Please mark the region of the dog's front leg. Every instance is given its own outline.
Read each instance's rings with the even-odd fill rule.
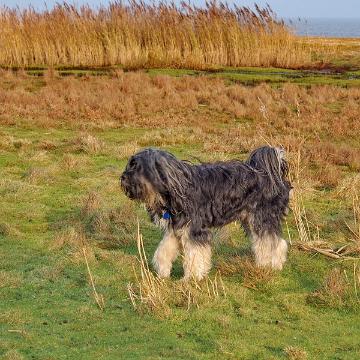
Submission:
[[[179,240],[171,229],[167,229],[162,240],[159,244],[155,252],[152,263],[158,276],[162,278],[166,278],[170,276],[172,265],[179,253]]]
[[[286,260],[288,248],[287,242],[279,236],[275,234],[265,233],[260,236],[256,234],[253,234],[252,239],[252,249],[254,253],[255,259],[256,264],[261,267],[268,266],[274,268],[272,269],[281,270]]]
[[[183,247],[184,255],[184,260],[183,264],[184,270],[184,280],[187,280],[193,278],[197,280],[201,280],[207,275],[210,270],[211,266],[211,249],[210,242],[198,242],[191,238],[188,231],[184,231],[181,237],[181,242]]]
[[[252,243],[252,252],[253,250],[256,265],[260,267],[270,267],[277,270],[281,270],[282,269],[287,257],[288,245],[286,241],[279,236],[281,224],[274,219],[272,223],[272,228],[269,229],[269,225],[264,219],[268,219],[272,217],[270,215],[264,216],[254,215],[250,215],[244,222],[243,220],[243,225]]]

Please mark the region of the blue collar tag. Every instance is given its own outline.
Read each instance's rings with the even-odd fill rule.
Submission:
[[[165,211],[162,216],[163,219],[168,220],[172,217],[171,216],[170,212],[166,211]]]

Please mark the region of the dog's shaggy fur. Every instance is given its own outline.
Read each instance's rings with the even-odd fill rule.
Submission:
[[[141,151],[131,157],[121,178],[121,187],[130,199],[138,200],[144,203],[153,221],[163,226],[165,234],[154,255],[153,263],[158,275],[162,277],[170,276],[172,264],[182,249],[184,256],[184,278],[194,277],[201,280],[211,268],[211,235],[209,229],[213,227],[219,227],[239,219],[251,240],[256,263],[260,266],[269,266],[275,269],[281,269],[286,259],[287,251],[287,242],[281,238],[281,221],[287,212],[291,185],[286,179],[288,168],[282,149],[265,146],[254,150],[245,162],[237,160],[207,164],[194,165],[185,161],[180,161],[168,152],[150,148]]]

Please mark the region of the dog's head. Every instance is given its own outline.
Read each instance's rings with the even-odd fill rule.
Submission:
[[[120,183],[123,190],[130,199],[138,200],[145,203],[151,209],[154,205],[165,204],[167,198],[171,197],[174,192],[181,195],[187,167],[183,162],[179,161],[171,154],[165,151],[150,148],[141,151],[132,156],[129,160],[125,169],[120,178]]]
[[[266,179],[262,186],[266,186],[266,193],[269,198],[276,196],[281,191],[285,188],[288,191],[291,187],[286,178],[288,174],[288,164],[285,158],[285,151],[283,148],[264,146],[254,150],[250,155],[246,163],[255,169],[266,175],[262,180]]]
[[[148,193],[154,191],[151,178],[152,168],[151,160],[152,156],[151,149],[147,149],[137,153],[130,158],[127,164],[125,169],[120,178],[120,183],[121,187],[126,195],[131,199],[143,201],[146,201],[150,194]]]

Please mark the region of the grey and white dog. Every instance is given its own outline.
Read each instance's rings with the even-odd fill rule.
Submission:
[[[189,162],[179,160],[168,152],[150,148],[140,151],[131,157],[120,179],[122,188],[128,197],[144,203],[152,221],[163,226],[165,233],[154,255],[153,264],[159,277],[169,277],[173,263],[181,250],[184,257],[184,278],[194,277],[201,280],[211,269],[211,237],[210,228],[219,227],[234,221],[240,221],[252,242],[252,248],[257,266],[267,266],[281,270],[287,255],[287,243],[281,236],[281,222],[287,212],[291,185],[286,179],[288,168],[283,149],[265,146],[253,151],[245,162],[236,160],[195,165]]]

